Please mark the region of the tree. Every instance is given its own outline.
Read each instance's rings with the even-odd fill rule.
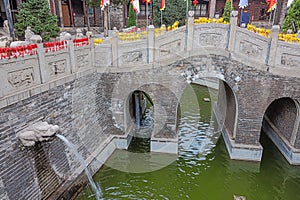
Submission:
[[[285,32],[290,29],[293,30],[293,26],[292,24],[294,20],[297,29],[300,30],[300,0],[294,0],[294,1],[291,5],[290,9],[288,10],[287,15],[284,21],[282,30]]]
[[[133,9],[133,7],[131,3],[130,3],[129,7],[128,16],[128,27],[135,26],[136,26],[136,15]]]
[[[186,14],[186,6],[187,1],[188,1],[188,8],[191,4],[191,0],[189,0],[183,1],[185,0],[165,0],[165,8],[162,12],[163,20],[162,18],[162,23],[168,26],[172,25],[175,21],[179,21],[181,26],[185,24]],[[158,27],[161,25],[161,16],[160,5],[161,1],[159,0],[157,1],[153,1],[154,15],[154,24],[157,28]]]
[[[18,11],[17,17],[17,21],[15,24],[16,32],[18,36],[24,36],[24,31],[26,30],[27,26],[30,26],[32,31],[36,34],[40,34],[44,41],[48,41],[51,37],[55,37],[58,35],[59,29],[57,25],[57,17],[51,14],[49,4],[47,0],[29,0],[21,3],[19,8]]]
[[[230,22],[230,13],[233,9],[232,5],[231,0],[226,0],[226,5],[225,3],[224,11],[222,15],[222,16],[224,20],[224,21],[229,22]]]

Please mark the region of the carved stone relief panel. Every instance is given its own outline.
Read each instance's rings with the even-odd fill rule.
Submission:
[[[78,68],[85,67],[89,67],[89,54],[85,54],[81,55],[78,55],[77,58],[77,64]]]
[[[34,83],[34,76],[33,67],[29,67],[29,68],[19,70],[11,72],[8,73],[7,79],[11,86],[18,89],[19,88],[21,88],[33,85]]]
[[[222,37],[224,37],[220,34],[214,33],[201,33],[199,36],[199,44],[202,46],[219,46],[222,42]]]
[[[56,76],[62,74],[66,72],[66,67],[67,63],[65,59],[63,60],[59,60],[54,62],[50,62],[49,61],[48,66],[50,70],[50,75],[52,76]]]
[[[256,44],[246,41],[241,41],[239,45],[239,51],[242,53],[247,55],[248,56],[259,58],[262,56],[262,51],[263,51],[262,47]]]
[[[141,63],[143,59],[142,60],[143,56],[143,53],[140,51],[130,51],[132,52],[127,52],[122,55],[122,61],[125,63]]]
[[[299,55],[295,55],[284,53],[281,56],[281,65],[285,66],[286,67],[292,68],[297,67],[298,63],[300,63],[300,59]]]
[[[160,56],[165,56],[177,51],[180,51],[181,40],[176,40],[171,42],[170,42],[166,44],[160,46]]]

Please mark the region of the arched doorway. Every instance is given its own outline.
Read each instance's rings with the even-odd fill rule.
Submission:
[[[300,162],[298,158],[299,154],[296,148],[296,140],[298,135],[299,129],[299,103],[291,98],[285,97],[284,98],[276,99],[269,105],[264,114],[262,125],[263,134],[269,137],[274,144],[286,158],[290,164],[300,164]]]
[[[132,137],[132,140],[128,148],[129,151],[136,152],[150,152],[150,141],[154,123],[153,122],[154,106],[150,95],[142,91],[137,90],[132,92],[129,97],[127,103],[127,112],[131,118],[129,121],[131,121],[133,125],[130,133]],[[128,119],[124,120],[128,122]]]
[[[219,117],[218,115],[220,128],[222,131],[224,136],[225,132],[227,136],[231,139],[235,139],[236,135],[236,131],[238,115],[238,108],[237,99],[235,93],[234,93],[232,88],[224,81],[220,80],[219,83],[219,89],[217,107],[219,115]]]

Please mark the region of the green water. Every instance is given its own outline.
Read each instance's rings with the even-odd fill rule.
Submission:
[[[104,199],[172,199],[219,200],[232,200],[234,195],[244,196],[249,200],[295,200],[300,199],[300,167],[290,166],[270,141],[262,134],[261,142],[264,148],[262,163],[258,163],[230,160],[223,140],[211,116],[211,104],[203,101],[204,97],[216,98],[216,92],[203,87],[194,85],[186,89],[181,100],[181,119],[179,127],[179,154],[174,160],[170,159],[170,163],[164,167],[157,170],[141,173],[136,173],[116,170],[113,164],[104,165],[94,177],[95,182],[100,183]],[[133,169],[141,164],[136,162],[126,152],[119,150],[114,152],[111,159],[116,157],[123,158],[122,162],[114,163],[118,165],[132,165]],[[84,191],[79,195],[78,199],[93,199],[91,190],[87,186]],[[144,152],[141,159],[145,159],[144,165],[147,165],[150,153],[146,154]]]

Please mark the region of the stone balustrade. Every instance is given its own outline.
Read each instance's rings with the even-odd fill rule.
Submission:
[[[25,55],[14,58],[4,59],[0,60],[1,65],[0,70],[1,75],[0,80],[1,84],[0,89],[0,108],[22,99],[51,88],[51,85],[58,85],[71,79],[78,73],[92,68],[93,64],[92,55],[94,51],[92,46],[93,44],[88,41],[82,42],[76,42],[75,47],[73,41],[68,41],[64,48],[56,48],[55,46],[48,44],[38,44],[37,53],[30,55]]]
[[[5,106],[8,101],[3,99],[8,96],[30,88],[49,83],[69,77],[74,77],[74,74],[87,69],[113,69],[114,71],[123,70],[133,70],[138,66],[153,65],[153,63],[162,63],[171,62],[194,55],[203,55],[208,54],[225,55],[229,56],[233,59],[255,67],[261,69],[267,69],[274,73],[278,73],[289,76],[296,76],[300,70],[300,45],[281,41],[278,41],[279,27],[274,26],[271,31],[270,37],[265,37],[250,31],[245,28],[241,28],[237,26],[237,17],[231,17],[231,24],[220,24],[216,23],[198,24],[194,24],[194,20],[193,15],[190,15],[187,25],[163,34],[155,34],[155,30],[153,26],[148,26],[146,38],[129,42],[122,42],[118,37],[117,32],[114,33],[109,42],[105,42],[96,46],[91,42],[85,40],[78,44],[74,45],[73,41],[68,41],[67,48],[62,48],[56,51],[49,51],[45,50],[42,44],[38,45],[37,54],[22,57],[0,60],[1,65],[0,69],[1,77],[0,105]],[[24,94],[24,92],[21,96],[25,97],[31,94]]]

